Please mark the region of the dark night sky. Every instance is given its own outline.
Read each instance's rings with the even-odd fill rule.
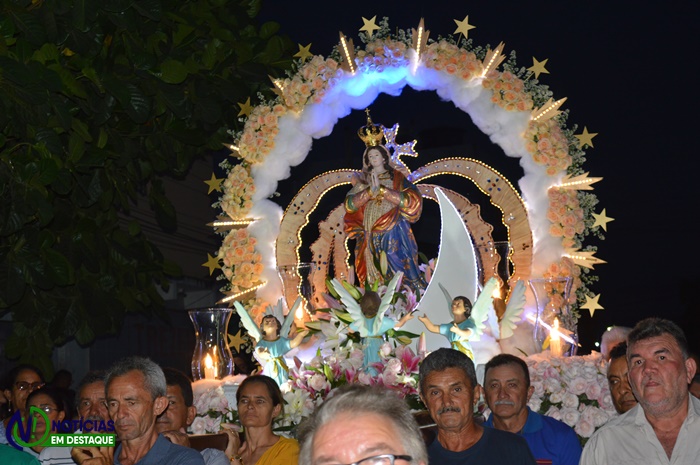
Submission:
[[[585,243],[599,246],[596,256],[609,262],[595,267],[601,282],[591,286],[603,307],[592,319],[584,309],[579,325],[583,353],[589,352],[606,327],[613,324],[630,326],[645,316],[665,316],[684,325],[692,345],[697,338],[700,309],[694,297],[699,255],[695,227],[700,209],[693,182],[699,167],[696,140],[698,119],[692,116],[700,103],[693,66],[700,6],[695,2],[663,2],[595,1],[466,2],[437,0],[425,1],[369,1],[335,2],[312,0],[266,0],[259,19],[277,21],[293,41],[304,45],[312,42],[311,53],[327,55],[338,40],[339,31],[361,43],[356,35],[364,17],[388,17],[390,26],[405,29],[416,27],[422,16],[433,38],[455,32],[454,19],[462,20],[468,14],[474,44],[495,46],[503,40],[506,52],[516,50],[519,66],[531,67],[533,58],[549,60],[546,66],[551,74],[540,76],[540,82],[549,85],[556,98],[569,97],[563,108],[570,110],[569,127],[575,124],[600,134],[593,140],[595,147],[587,150],[585,168],[593,176],[605,178],[594,187],[599,203],[596,212],[606,207],[610,221],[605,242],[591,237]],[[454,126],[471,125],[469,118],[450,103],[440,102],[436,94],[418,96],[407,87],[400,97],[381,96],[372,106],[382,121],[399,121],[405,134],[431,134],[431,128],[442,125]],[[355,112],[337,124],[329,140],[339,132],[354,131],[364,120]],[[280,191],[308,181],[308,157],[303,169],[292,171],[292,179],[281,184]],[[518,172],[517,160],[505,157],[490,164],[505,174]],[[333,150],[323,139],[314,143],[310,158],[321,149]],[[472,146],[477,150],[494,150],[477,136]],[[340,153],[362,151],[362,146],[334,147]]]

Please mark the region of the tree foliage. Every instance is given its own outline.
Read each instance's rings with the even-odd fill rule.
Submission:
[[[274,22],[258,25],[255,18],[261,5],[257,0],[101,0],[3,1],[0,24],[0,315],[11,314],[13,333],[5,346],[7,356],[36,364],[49,372],[52,348],[74,338],[81,344],[89,344],[96,336],[117,331],[128,312],[162,313],[163,302],[156,289],[179,272],[143,234],[141,223],[128,215],[138,194],[146,195],[159,224],[167,230],[175,227],[176,210],[166,197],[161,180],[166,176],[184,177],[194,157],[201,157],[229,142],[226,130],[237,126],[238,103],[271,87],[267,75],[277,75],[291,64],[291,41],[277,34],[279,27]]]

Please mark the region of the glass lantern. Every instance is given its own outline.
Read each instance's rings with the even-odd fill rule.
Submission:
[[[189,310],[188,313],[194,325],[196,341],[191,365],[193,380],[208,379],[221,379],[233,374],[233,361],[232,354],[228,345],[228,325],[233,311],[229,308],[208,308],[202,309]]]

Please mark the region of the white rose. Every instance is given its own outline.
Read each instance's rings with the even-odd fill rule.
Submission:
[[[569,392],[568,392],[564,394],[564,396],[562,402],[563,407],[568,408],[574,409],[578,407],[579,403],[579,400],[577,396]]]
[[[551,406],[547,412],[546,411],[545,415],[553,418],[559,420],[561,420],[561,413],[559,409],[555,406]]]
[[[533,412],[538,412],[541,406],[542,400],[540,397],[533,395],[530,400],[528,404],[531,410],[535,411]]]
[[[591,436],[595,432],[595,428],[592,424],[585,420],[581,420],[576,423],[574,427],[575,432],[580,436],[587,438]]]
[[[561,383],[558,379],[550,378],[549,378],[544,380],[543,385],[545,393],[546,392],[557,393],[561,391],[562,391],[562,388]]]
[[[379,351],[381,356],[386,358],[387,357],[391,354],[392,350],[392,346],[387,342],[385,342],[381,346]]]
[[[580,395],[586,392],[586,388],[589,386],[587,380],[581,377],[576,377],[570,382],[568,391],[576,395]]]
[[[573,428],[580,419],[580,413],[574,408],[563,408],[560,413],[561,415],[561,421],[562,421]]]
[[[198,416],[194,419],[194,420],[190,427],[192,433],[198,435],[205,434],[206,430],[206,423],[204,419],[204,417]]]
[[[310,377],[308,383],[309,387],[315,391],[321,391],[326,389],[330,387],[330,385],[325,377],[317,373]]]

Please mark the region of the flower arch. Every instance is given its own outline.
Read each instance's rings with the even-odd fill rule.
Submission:
[[[433,91],[469,115],[476,126],[504,151],[506,156],[518,159],[525,174],[519,181],[520,193],[525,203],[533,239],[531,276],[573,276],[579,301],[590,294],[587,284],[595,280],[589,270],[601,261],[592,256],[596,247],[588,246],[580,254],[585,238],[593,232],[592,208],[597,202],[596,196],[588,191],[593,180],[582,169],[584,153],[572,130],[566,127],[567,113],[558,110],[564,99],[553,101],[551,92],[531,77],[529,70],[516,65],[514,55],[498,70],[505,58],[502,45],[493,50],[473,46],[470,40],[457,40],[451,36],[419,45],[417,32],[400,31],[392,36],[386,20],[372,39],[361,33],[365,46],[356,48],[344,38],[328,57],[316,56],[305,62],[300,62],[287,78],[273,80],[278,97],[249,109],[243,131],[233,134],[232,153],[241,160],[239,164],[224,162],[229,171],[219,206],[234,220],[252,219],[245,231],[233,230],[227,234],[218,253],[224,274],[229,281],[227,299],[238,298],[255,288],[259,299],[272,303],[283,294],[276,268],[275,242],[279,236],[282,208],[269,199],[280,181],[289,176],[291,168],[303,162],[310,150],[313,139],[328,136],[337,121],[352,111],[367,108],[381,92],[396,97],[406,85],[417,90]]]

